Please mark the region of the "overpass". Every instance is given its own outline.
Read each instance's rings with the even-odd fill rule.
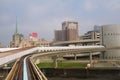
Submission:
[[[76,45],[82,45],[83,46],[87,44],[85,43],[90,43],[94,45],[96,44],[94,43],[99,43],[100,41],[100,39],[96,39],[92,40],[93,39],[89,39],[85,40],[79,40],[75,41],[77,40],[73,41],[61,41],[53,42],[52,46],[53,45],[58,46],[63,46]]]
[[[21,52],[15,53],[17,54],[11,54],[15,56],[13,57],[14,56],[10,57],[8,56],[12,56],[11,55],[7,56],[4,57],[6,57],[12,58],[13,61],[13,59],[18,59],[17,61],[14,65],[11,71],[6,80],[14,79],[19,80],[23,79],[24,80],[35,79],[39,80],[37,79],[42,80],[47,80],[46,78],[41,71],[38,70],[36,66],[35,68],[34,60],[32,60],[38,56],[44,56],[55,55],[59,55],[69,53],[77,53],[75,54],[82,52],[89,52],[90,54],[90,63],[92,59],[92,54],[90,53],[95,52],[104,51],[112,49],[120,49],[120,47],[108,48],[103,47],[105,46],[78,46],[76,47],[35,47],[24,50]],[[30,75],[33,74],[31,78],[29,78],[29,74]],[[6,61],[2,61],[4,65],[5,62]],[[34,56],[29,56],[31,54]],[[0,59],[5,58],[3,57],[1,58]],[[30,57],[30,59],[27,58]],[[16,72],[17,74],[17,75],[15,74]],[[7,60],[12,60],[10,59]],[[21,58],[19,59],[17,58]],[[21,57],[22,56],[24,57]]]
[[[89,52],[87,53],[98,52],[105,51],[111,49],[120,49],[120,47],[105,48],[104,46],[71,46],[69,47],[33,47],[21,49],[14,50],[5,52],[1,52],[0,55],[0,66],[6,63],[8,63],[21,57],[25,55],[30,54],[35,52],[39,52],[39,53],[43,52],[58,51],[71,50],[71,51],[74,50],[79,50],[79,54],[81,52]],[[91,56],[92,58],[92,53]]]
[[[74,50],[79,49],[81,53],[82,52],[92,52],[90,51],[94,52],[92,51],[97,52],[97,49],[99,52],[102,48],[102,50],[106,48],[103,46],[74,46],[72,47],[34,47],[26,49],[21,49],[13,50],[9,52],[1,52],[0,55],[0,65],[2,65],[6,63],[8,63],[21,57],[25,55],[30,54],[34,52],[41,52],[56,51],[71,50]]]

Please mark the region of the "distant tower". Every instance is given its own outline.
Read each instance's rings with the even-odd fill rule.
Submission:
[[[14,47],[19,47],[19,45],[23,36],[23,35],[18,33],[18,27],[17,16],[16,18],[16,27],[15,32],[13,36]]]
[[[16,29],[15,34],[18,34],[18,27],[17,16],[16,18]]]
[[[13,36],[14,46],[17,47],[18,47],[18,46],[20,42],[20,37],[18,32],[18,28],[17,17],[16,18],[16,28],[15,32]]]

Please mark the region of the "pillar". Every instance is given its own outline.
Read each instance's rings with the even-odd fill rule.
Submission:
[[[57,59],[57,55],[56,55],[54,56],[53,56],[54,68],[57,68],[58,66]]]
[[[74,59],[77,60],[76,52],[74,55]]]
[[[89,55],[90,61],[90,65],[92,65],[92,52],[90,52]]]

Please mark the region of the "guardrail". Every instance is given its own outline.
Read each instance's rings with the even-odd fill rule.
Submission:
[[[45,76],[37,66],[37,65],[34,64],[32,60],[30,60],[32,65],[33,65],[34,70],[35,70],[40,77],[40,80],[48,80]]]

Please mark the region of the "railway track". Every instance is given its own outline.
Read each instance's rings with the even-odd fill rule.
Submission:
[[[40,72],[41,73],[39,69],[36,68],[36,67],[30,59],[30,57],[31,56],[27,55],[20,58],[20,59],[16,61],[16,62],[12,68],[10,72],[5,80],[47,80],[47,79],[44,75],[43,77],[43,73],[41,76]]]

